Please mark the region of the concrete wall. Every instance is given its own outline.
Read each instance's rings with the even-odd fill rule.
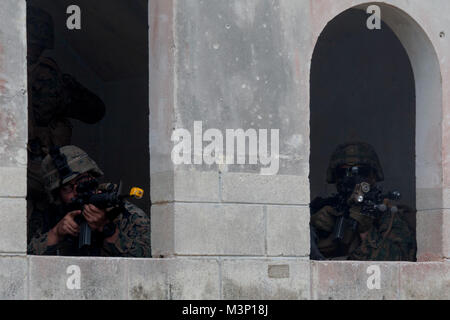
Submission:
[[[76,258],[26,256],[25,185],[26,169],[26,117],[25,0],[6,0],[1,3],[0,44],[1,111],[0,116],[0,159],[2,182],[1,188],[0,275],[0,297],[7,299],[155,299],[249,299],[262,298],[285,299],[393,299],[430,298],[449,299],[450,275],[449,269],[450,245],[448,202],[449,177],[448,128],[448,56],[450,45],[438,34],[448,32],[450,5],[445,1],[424,2],[417,0],[388,1],[408,13],[421,27],[412,22],[411,18],[383,6],[382,12],[410,56],[416,80],[417,106],[417,206],[424,209],[418,216],[418,240],[421,255],[437,261],[416,263],[356,262],[309,262],[309,180],[309,68],[315,42],[327,23],[341,12],[363,2],[358,0],[264,1],[189,1],[150,0],[150,84],[150,138],[152,197],[156,203],[152,210],[153,254],[174,257],[162,259]],[[267,128],[280,127],[280,152],[282,156],[279,175],[261,176],[258,168],[242,166],[174,166],[170,159],[172,144],[170,137],[174,128],[191,127],[194,120],[203,120],[205,127],[226,128],[244,127]],[[80,266],[82,286],[77,290],[67,289],[67,268],[70,264]],[[371,290],[367,288],[367,268],[372,265],[380,267],[381,289]]]
[[[255,1],[162,2],[153,0],[150,10],[150,26],[154,27],[150,35],[150,77],[157,77],[165,90],[150,91],[150,129],[152,198],[154,202],[152,237],[154,254],[167,256],[196,254],[307,257],[309,245],[308,211],[309,195],[309,122],[308,87],[302,76],[309,75],[308,52],[301,45],[311,40],[306,19],[301,25],[293,22],[298,17],[309,19],[307,3]],[[174,165],[170,159],[172,145],[170,138],[173,130],[177,128],[192,130],[194,120],[203,121],[204,129],[217,128],[223,132],[227,129],[280,129],[280,167],[278,176],[264,176],[259,174],[260,166],[230,165],[200,165],[196,166]],[[279,239],[275,234],[283,233],[282,241],[297,243],[282,250],[270,250]],[[183,188],[185,181],[190,181],[189,188]],[[288,231],[283,229],[289,225],[294,226]]]
[[[266,259],[281,257],[298,260],[308,259],[309,183],[310,88],[309,83],[311,60],[317,39],[330,21],[345,10],[360,5],[360,9],[367,9],[363,1],[197,1],[153,1],[150,10],[150,26],[154,27],[150,35],[150,77],[156,77],[164,90],[150,91],[151,125],[150,143],[152,158],[151,169],[152,185],[165,188],[152,188],[152,197],[156,202],[152,215],[152,242],[154,256],[184,257],[188,256],[255,257]],[[440,71],[446,69],[444,56],[449,49],[442,33],[450,24],[442,13],[450,8],[442,2],[394,1],[381,5],[382,18],[399,40],[410,62],[414,75],[415,111],[408,112],[410,129],[416,123],[415,140],[411,139],[412,132],[404,134],[410,146],[415,144],[415,155],[409,150],[410,158],[414,156],[415,187],[410,197],[419,210],[417,223],[418,259],[443,261],[448,255],[447,222],[445,192],[446,153],[444,146],[447,121],[442,116],[446,109],[446,75]],[[173,145],[168,141],[176,128],[192,129],[195,120],[203,121],[204,128],[217,128],[223,132],[227,129],[280,128],[280,172],[275,176],[258,175],[259,166],[215,165],[175,165],[169,160]],[[349,284],[344,291],[336,289],[336,294],[351,298],[361,296],[358,289],[350,290],[351,284],[360,279],[351,266],[362,271],[363,263],[312,263],[311,292],[320,289],[315,284],[325,285],[322,293],[313,293],[312,298],[326,298],[327,286],[342,282]],[[408,296],[400,291],[405,282],[414,283],[405,272],[417,268],[395,263],[390,271],[393,282],[389,294],[382,294],[377,298],[398,298]],[[236,291],[247,292],[252,285],[243,282]],[[443,287],[437,292],[445,292],[449,274],[444,273]],[[427,264],[412,264],[421,271]],[[248,271],[247,276],[252,279],[253,273]],[[347,271],[351,279],[345,279]]]
[[[399,263],[391,262],[311,262],[300,259],[274,258],[177,258],[155,259],[94,258],[50,257],[28,256],[30,257],[0,257],[0,299],[58,300],[62,299],[89,300],[125,300],[200,299],[204,300],[233,299],[251,299],[302,300],[309,299],[332,300],[437,299],[450,299],[450,262]],[[80,289],[69,289],[67,283],[72,274],[67,272],[68,268],[75,265],[80,269]],[[367,283],[370,282],[371,270],[375,266],[380,272],[380,289],[369,289]]]
[[[0,166],[0,206],[1,210],[0,221],[0,254],[7,254],[22,255],[26,254],[26,183],[27,151],[26,147],[28,134],[27,125],[27,81],[26,48],[25,13],[25,1],[8,0],[1,3],[0,40]]]
[[[164,90],[150,91],[151,123],[150,149],[155,162],[151,164],[152,184],[161,188],[152,188],[153,200],[161,203],[162,208],[155,208],[154,221],[154,252],[166,255],[186,255],[187,251],[177,249],[179,243],[202,243],[201,238],[216,239],[219,245],[227,238],[227,228],[210,229],[208,224],[192,223],[189,227],[193,233],[182,233],[187,228],[183,216],[195,201],[197,218],[188,221],[206,221],[207,217],[225,208],[231,216],[225,221],[246,227],[249,239],[268,242],[267,229],[292,224],[290,215],[281,215],[280,219],[268,221],[263,210],[275,210],[273,206],[284,206],[297,209],[297,222],[301,221],[309,202],[310,66],[316,42],[326,25],[339,14],[357,3],[353,2],[301,1],[268,2],[264,1],[228,2],[154,2],[151,8],[150,24],[154,31],[150,36],[150,75],[164,85]],[[443,209],[442,195],[445,189],[442,178],[441,140],[444,129],[441,116],[443,108],[440,67],[439,46],[446,46],[439,35],[443,26],[428,24],[419,26],[421,16],[434,10],[432,5],[420,6],[409,4],[398,4],[399,10],[384,4],[382,18],[399,39],[407,54],[415,77],[416,109],[416,140],[405,145],[415,144],[416,202],[419,220],[429,220],[431,209]],[[192,129],[194,120],[202,120],[204,128],[217,128],[223,132],[227,129],[253,129],[276,128],[280,130],[280,170],[277,176],[262,176],[258,174],[259,166],[225,165],[174,165],[170,160],[172,130],[179,128]],[[419,257],[443,257],[441,237],[443,233],[441,224],[433,224],[433,231],[424,223],[418,227],[420,239],[435,238],[426,246],[419,245]],[[266,256],[270,254],[248,240],[245,252]],[[237,248],[224,251],[198,248],[211,254],[218,253],[226,255],[244,249],[238,240]],[[302,247],[308,247],[307,238],[293,230],[285,236],[302,242]],[[254,212],[254,222],[245,219],[248,205]],[[285,253],[289,256],[308,256],[306,251]],[[307,217],[299,226],[307,234]],[[184,188],[185,179],[192,181],[191,188]],[[435,213],[436,219],[442,219],[442,210]],[[155,230],[172,230],[168,232],[160,231],[161,240]],[[157,243],[166,244],[159,251]],[[430,33],[429,27],[439,29]],[[408,126],[415,121],[409,117]],[[430,38],[439,42],[431,43]]]

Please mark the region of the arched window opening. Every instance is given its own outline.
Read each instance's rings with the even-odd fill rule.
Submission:
[[[403,197],[398,203],[410,207],[405,212],[405,219],[415,234],[416,226],[416,188],[415,135],[416,130],[415,89],[414,73],[407,52],[396,35],[386,23],[382,22],[381,30],[368,30],[366,23],[368,16],[364,10],[349,9],[330,21],[318,39],[312,59],[310,80],[311,88],[311,143],[310,166],[311,199],[318,197],[327,197],[336,191],[335,185],[327,182],[327,172],[333,152],[339,145],[352,142],[361,142],[370,144],[375,150],[384,174],[384,180],[377,184],[385,191],[399,191]],[[343,258],[353,244],[346,244],[345,249],[322,249],[332,257]],[[329,231],[320,230],[316,236],[323,239],[329,237]],[[330,246],[341,246],[333,236]],[[331,233],[337,232],[335,224]]]

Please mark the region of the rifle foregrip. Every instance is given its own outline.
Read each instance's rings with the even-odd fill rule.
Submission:
[[[80,226],[79,243],[79,247],[80,249],[86,246],[90,246],[91,244],[91,236],[92,232],[91,229],[86,221],[82,221]]]
[[[340,241],[343,239],[344,235],[344,224],[345,220],[344,216],[341,216],[337,218],[334,229],[333,233],[334,235],[334,240],[336,240]]]

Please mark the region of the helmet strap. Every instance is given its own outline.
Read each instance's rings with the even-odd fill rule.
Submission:
[[[60,148],[58,147],[52,147],[49,151],[49,153],[58,172],[60,177],[60,182],[62,186],[62,181],[68,177],[74,174],[74,173],[68,165],[66,156],[60,152]]]

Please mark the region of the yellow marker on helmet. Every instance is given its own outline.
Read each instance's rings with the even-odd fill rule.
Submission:
[[[141,199],[143,197],[144,191],[143,189],[137,187],[133,187],[130,191],[130,196],[135,198],[137,199]]]

